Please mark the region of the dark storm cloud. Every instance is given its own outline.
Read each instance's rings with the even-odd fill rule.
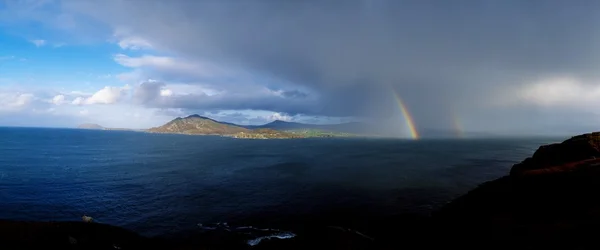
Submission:
[[[154,102],[156,99],[160,98],[160,92],[165,86],[165,84],[161,82],[143,82],[138,86],[134,89],[133,96],[133,101],[140,104],[146,104]]]
[[[156,81],[149,82],[144,82],[135,87],[133,91],[133,101],[148,107],[166,109],[176,109],[201,110],[211,112],[217,112],[221,110],[266,110],[291,114],[312,113],[317,112],[315,104],[306,101],[307,95],[301,92],[297,92],[291,91],[293,94],[284,94],[290,91],[274,92],[269,91],[241,92],[229,92],[212,95],[204,93],[189,93],[183,94],[171,93],[167,96],[160,93],[169,87],[164,83]],[[302,98],[295,97],[304,94]]]
[[[161,101],[154,103],[154,107],[163,107],[167,108],[174,107],[193,110],[264,110],[294,114],[314,113],[315,108],[313,104],[291,99],[288,99],[275,96],[253,95],[222,95],[214,96],[190,94],[186,95],[170,97],[161,97]]]
[[[598,57],[600,2],[594,1],[313,1],[246,1],[242,2],[204,1],[114,1],[66,1],[64,9],[84,14],[118,27],[124,27],[149,40],[159,49],[173,53],[190,60],[206,60],[223,65],[230,65],[281,79],[312,90],[320,97],[310,101],[315,107],[306,108],[301,104],[285,105],[271,99],[257,100],[250,98],[231,102],[227,108],[244,108],[250,104],[260,108],[291,113],[302,112],[311,114],[388,116],[396,112],[390,89],[395,89],[408,105],[420,126],[435,126],[448,123],[450,112],[460,112],[485,124],[489,116],[504,121],[490,125],[491,129],[500,128],[507,122],[529,124],[543,123],[544,119],[519,120],[531,107],[525,105],[499,111],[488,108],[490,99],[508,99],[515,94],[513,88],[544,78],[564,75],[576,77],[591,86],[597,78]],[[196,107],[204,101],[182,102],[182,107],[196,103]],[[214,101],[206,101],[205,105],[211,106]],[[496,112],[503,117],[495,116],[489,112]]]
[[[284,97],[291,98],[304,98],[308,97],[308,94],[297,90],[292,90],[290,91],[283,91],[282,94]]]

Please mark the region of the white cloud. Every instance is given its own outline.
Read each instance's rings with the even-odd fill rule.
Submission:
[[[123,49],[137,50],[146,49],[151,49],[152,45],[146,40],[138,37],[126,37],[119,40],[118,45]]]
[[[183,63],[178,62],[172,58],[163,56],[144,55],[140,57],[130,57],[126,55],[122,54],[118,54],[114,56],[114,60],[118,63],[124,66],[129,67],[135,68],[140,67],[180,67],[189,68],[193,66]]]
[[[21,94],[19,95],[18,95],[15,101],[8,105],[15,107],[23,107],[31,103],[34,98],[33,94]]]
[[[65,103],[65,96],[63,95],[56,95],[54,98],[53,96],[52,103],[56,105],[60,105],[64,103]]]
[[[173,94],[178,95],[189,95],[198,94],[203,95],[212,96],[225,93],[222,91],[220,91],[209,87],[202,84],[193,84],[195,85],[187,84],[167,84],[166,86]]]
[[[277,120],[286,121],[291,121],[293,117],[288,115],[276,112],[272,114],[271,115],[266,117],[267,120],[273,121]]]
[[[158,109],[144,107],[130,103],[131,99],[127,95],[131,89],[128,85],[119,87],[105,87],[94,93],[87,93],[76,91],[65,90],[58,92],[51,89],[24,89],[17,87],[0,87],[0,125],[19,126],[27,126],[74,127],[79,124],[88,122],[97,123],[107,127],[138,128],[147,128],[163,124],[175,117],[157,112]],[[88,105],[93,103],[109,103],[105,105]]]
[[[171,96],[173,95],[173,91],[172,91],[169,89],[163,89],[161,90],[160,91],[160,96],[167,97]]]
[[[107,86],[95,93],[89,98],[85,99],[84,104],[112,104],[116,103],[121,100],[126,91],[130,89],[127,85],[123,87],[115,87]]]
[[[152,44],[147,40],[139,36],[133,34],[127,30],[122,28],[117,28],[113,34],[116,43],[123,49],[136,50],[149,49],[153,48]]]
[[[45,45],[46,43],[46,41],[41,39],[37,39],[35,40],[31,40],[31,44],[32,43],[37,47],[41,47]]]
[[[31,105],[35,99],[34,95],[30,93],[0,93],[0,111],[15,111],[20,110],[27,107]]]
[[[232,76],[230,72],[222,68],[212,64],[204,62],[191,61],[179,58],[165,56],[147,55],[143,55],[138,57],[134,57],[123,54],[117,54],[113,56],[114,61],[123,66],[133,68],[135,71],[128,73],[122,73],[116,77],[122,80],[127,80],[144,81],[150,78],[156,78],[162,81],[178,81],[175,79],[186,79],[186,81],[195,81],[209,77],[225,76],[230,77]]]
[[[133,91],[133,100],[135,103],[167,107],[171,107],[171,105],[177,105],[172,102],[180,102],[186,100],[190,100],[201,101],[197,98],[206,97],[211,97],[220,94],[220,92],[198,85],[176,84],[169,84],[151,79],[148,80],[137,85],[136,85]]]
[[[284,97],[284,91],[282,90],[272,90],[265,87],[264,86],[263,90],[273,95],[281,97]]]
[[[72,115],[79,118],[80,123],[95,123],[105,127],[116,128],[132,128],[139,129],[148,128],[162,125],[176,117],[170,115],[166,115],[158,112],[158,109],[146,108],[125,103],[117,103],[119,104],[107,105],[97,105],[87,106],[82,109],[76,109]]]
[[[353,117],[339,117],[317,116],[312,115],[308,116],[299,114],[295,115],[288,115],[281,113],[276,113],[264,110],[222,110],[220,111],[204,112],[202,115],[221,121],[230,122],[238,124],[253,125],[260,125],[272,122],[276,120],[281,120],[290,121],[313,124],[336,124],[348,122],[361,121]],[[182,116],[189,115],[189,113],[181,113],[180,110],[170,110],[168,113],[173,116]]]
[[[21,94],[17,96],[17,98],[11,103],[9,103],[9,106],[18,107],[23,107],[29,104],[33,101],[34,97],[33,94]]]
[[[496,103],[503,105],[531,104],[542,107],[558,107],[597,108],[600,103],[600,84],[594,83],[586,83],[574,78],[566,77],[556,77],[552,78],[548,78],[537,81],[514,88],[511,92],[504,93],[505,96],[497,99]],[[514,96],[507,98],[506,95]]]
[[[76,105],[80,105],[84,104],[85,100],[83,97],[78,97],[74,99],[71,103],[71,104]]]
[[[0,61],[5,60],[10,60],[15,59],[15,56],[0,56]]]

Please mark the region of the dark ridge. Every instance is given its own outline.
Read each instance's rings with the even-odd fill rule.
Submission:
[[[205,119],[214,120],[203,116],[197,115],[199,114],[193,114],[191,115],[190,115],[184,118],[187,118],[185,119],[190,118],[196,118]]]

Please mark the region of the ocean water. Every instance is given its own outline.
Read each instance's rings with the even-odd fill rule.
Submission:
[[[529,156],[541,145],[564,140],[564,138],[467,139],[459,140],[329,139],[273,140],[244,140],[212,136],[196,136],[153,134],[135,132],[26,128],[0,128],[0,219],[37,220],[81,220],[82,215],[92,216],[95,221],[125,227],[148,237],[237,225],[252,226],[284,227],[308,221],[346,227],[357,226],[373,218],[408,213],[426,214],[482,183],[507,174],[511,166]],[[286,238],[292,231],[278,234]]]

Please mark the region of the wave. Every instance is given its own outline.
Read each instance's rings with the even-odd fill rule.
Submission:
[[[289,239],[295,237],[296,235],[290,232],[282,232],[284,233],[280,233],[267,236],[263,236],[250,240],[247,241],[247,244],[251,246],[253,246],[258,245],[261,241],[266,239],[267,240],[274,238],[283,239]]]
[[[293,232],[285,231],[279,229],[263,228],[259,228],[251,226],[238,226],[234,227],[230,226],[225,222],[220,222],[218,223],[206,224],[199,223],[197,224],[200,229],[207,231],[224,231],[239,235],[246,238],[246,244],[250,246],[255,246],[259,244],[264,240],[277,239],[290,239],[296,236]]]

